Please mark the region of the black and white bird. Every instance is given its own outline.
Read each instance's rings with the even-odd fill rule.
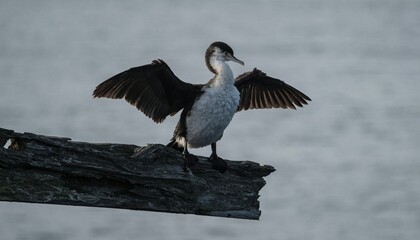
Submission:
[[[192,166],[199,158],[189,153],[188,148],[198,148],[211,145],[212,153],[209,159],[214,169],[224,173],[227,166],[226,162],[216,154],[216,142],[221,139],[224,131],[236,112],[243,110],[269,108],[287,108],[296,109],[296,106],[300,107],[312,100],[300,91],[280,80],[268,76],[263,72],[257,69],[242,74],[235,78],[232,71],[227,62],[231,61],[244,65],[244,62],[236,58],[231,47],[223,42],[214,42],[207,49],[205,55],[205,61],[208,68],[215,76],[205,84],[192,84],[184,82],[177,77],[163,60],[155,60],[150,64],[131,68],[112,77],[97,86],[93,93],[93,97],[103,97],[117,99],[124,99],[159,124],[168,116],[173,116],[182,109],[179,121],[175,129],[173,136],[168,146],[183,152],[185,159],[185,166]]]

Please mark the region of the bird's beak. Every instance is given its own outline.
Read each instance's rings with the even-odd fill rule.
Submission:
[[[239,64],[244,65],[244,62],[238,59],[234,56],[230,54],[228,54],[228,60],[235,62]]]

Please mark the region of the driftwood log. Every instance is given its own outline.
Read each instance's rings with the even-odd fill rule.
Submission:
[[[259,209],[259,191],[266,184],[263,178],[275,170],[272,166],[264,166],[248,161],[227,161],[228,169],[224,174],[212,169],[206,158],[200,156],[198,163],[186,171],[183,168],[183,156],[179,152],[159,144],[150,145],[143,147],[121,144],[96,144],[72,141],[68,138],[46,136],[29,133],[18,133],[11,130],[0,128],[0,201],[40,203],[143,210],[249,219],[259,219],[261,213]]]

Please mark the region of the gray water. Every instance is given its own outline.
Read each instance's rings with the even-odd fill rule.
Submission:
[[[251,160],[274,166],[278,170],[267,178],[267,184],[261,192],[261,221],[252,221],[136,211],[0,202],[0,240],[71,239],[324,239],[417,239],[420,235],[420,106],[419,101],[420,81],[420,0],[386,0],[210,1],[2,1],[0,7],[0,127],[48,135],[67,136],[80,141],[130,143],[139,145],[168,142],[177,121],[177,116],[157,125],[124,101],[92,99],[91,93],[95,86],[107,78],[130,67],[145,64],[156,58],[163,58],[182,80],[197,83],[206,82],[211,76],[203,62],[204,51],[212,41],[221,40],[231,45],[237,57],[245,62],[245,67],[230,63],[235,75],[258,67],[271,76],[279,78],[308,94],[314,100],[307,107],[297,110],[254,110],[237,114],[218,145],[219,154],[226,159]],[[209,148],[192,150],[196,154],[209,155]]]

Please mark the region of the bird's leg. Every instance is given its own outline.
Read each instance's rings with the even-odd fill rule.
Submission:
[[[209,159],[209,160],[211,163],[213,168],[217,170],[221,173],[223,173],[226,171],[227,167],[227,163],[221,158],[217,156],[216,149],[216,143],[212,143],[211,145],[212,153]]]
[[[194,155],[190,154],[188,151],[188,144],[186,138],[185,140],[185,144],[183,152],[184,158],[185,158],[184,163],[184,169],[186,172],[187,168],[188,168],[194,165],[198,162],[198,158]]]

